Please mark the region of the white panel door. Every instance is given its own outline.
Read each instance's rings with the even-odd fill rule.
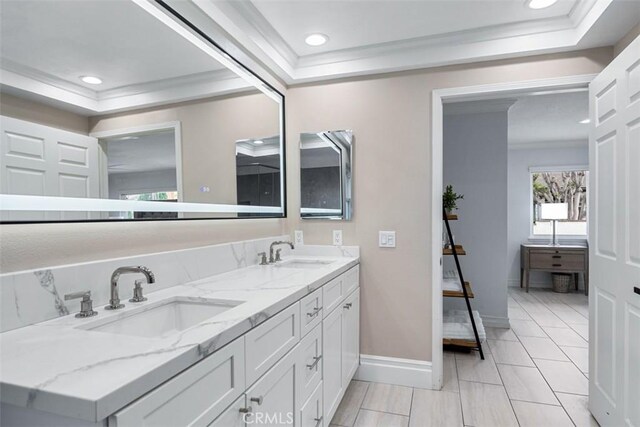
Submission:
[[[591,123],[590,146],[591,183],[590,212],[590,269],[592,290],[589,295],[589,346],[589,405],[591,411],[601,426],[640,426],[640,295],[634,289],[640,287],[640,38],[638,38],[613,61],[591,84],[589,90]]]
[[[0,154],[0,194],[94,198],[100,198],[99,187],[98,142],[96,138],[8,117],[0,116],[1,147]],[[79,212],[3,212],[2,219],[6,221],[23,220],[57,220],[92,219],[97,217],[97,213]]]

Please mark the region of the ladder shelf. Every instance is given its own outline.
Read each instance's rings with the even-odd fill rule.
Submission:
[[[443,340],[443,345],[450,346],[477,349],[483,361],[484,357],[479,330],[485,335],[481,319],[477,312],[473,312],[471,307],[470,300],[474,295],[469,282],[465,281],[460,263],[459,256],[467,254],[462,245],[456,245],[454,241],[449,221],[457,220],[458,216],[454,214],[448,214],[443,208],[443,219],[445,223],[448,239],[451,244],[450,248],[443,248],[443,255],[452,255],[455,261],[457,274],[458,290],[443,290],[443,297],[464,298],[469,321],[474,336],[470,339],[450,336],[446,336],[447,332],[466,330],[468,323],[453,320],[449,323],[446,322],[447,316],[443,324],[443,329],[445,333]],[[452,320],[456,316],[451,316]]]

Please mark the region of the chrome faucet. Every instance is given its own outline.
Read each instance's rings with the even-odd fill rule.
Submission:
[[[120,304],[118,285],[118,281],[121,274],[132,273],[140,273],[144,275],[148,284],[155,283],[155,277],[152,271],[148,268],[144,266],[130,266],[126,267],[119,267],[112,273],[110,284],[111,297],[109,303],[105,308],[108,310],[116,310],[124,307],[124,304]]]
[[[269,263],[275,263],[276,261],[280,261],[279,252],[277,257],[274,257],[274,246],[279,245],[289,245],[292,250],[294,249],[294,244],[288,241],[275,241],[271,243],[270,248]]]

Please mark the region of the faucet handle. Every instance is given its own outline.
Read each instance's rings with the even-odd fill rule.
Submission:
[[[94,316],[99,313],[93,310],[93,302],[91,298],[91,291],[87,290],[88,291],[80,291],[64,295],[64,300],[70,300],[82,298],[81,304],[81,308],[80,312],[75,315],[76,318],[82,318]]]
[[[276,252],[275,258],[275,262],[278,262],[282,260],[281,257],[281,253],[282,249],[277,249]]]
[[[142,284],[144,283],[143,280],[135,280],[134,285],[134,292],[133,297],[128,301],[134,303],[138,302],[142,302],[147,300],[147,298],[143,296],[143,289]]]
[[[261,259],[260,264],[261,265],[268,265],[266,252],[261,252],[257,254]]]

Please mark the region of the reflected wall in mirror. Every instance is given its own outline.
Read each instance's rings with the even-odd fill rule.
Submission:
[[[353,135],[351,130],[339,130],[337,131],[326,131],[315,133],[301,133],[300,138],[300,175],[301,197],[301,217],[308,219],[339,219],[350,220],[352,216],[352,161]]]
[[[4,3],[0,17],[0,109],[0,219],[4,222],[280,217],[285,214],[285,178],[283,124],[284,99],[281,94],[217,47],[212,41],[160,3],[151,0],[96,2],[49,2],[28,0]]]

